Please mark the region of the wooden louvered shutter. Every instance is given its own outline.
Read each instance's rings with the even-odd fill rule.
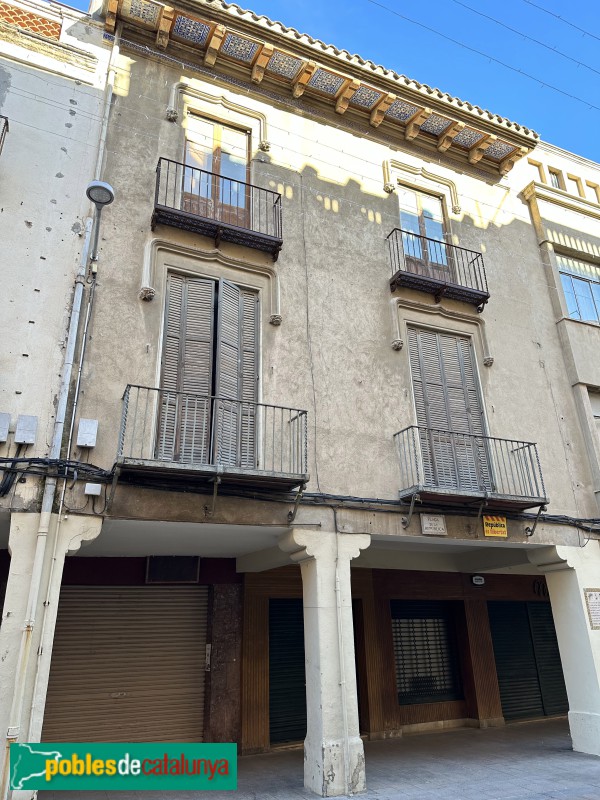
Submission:
[[[257,372],[258,310],[256,295],[222,279],[219,283],[219,305],[217,331],[216,407],[215,422],[215,456],[218,464],[249,468],[256,467],[256,410]]]
[[[484,434],[483,413],[478,390],[470,339],[462,337],[409,328],[409,345],[417,421],[419,426],[425,481],[441,488],[476,490],[490,488],[490,473],[484,440],[473,438],[469,434]],[[465,435],[452,436],[448,432]]]
[[[215,283],[210,280],[170,274],[168,278],[165,335],[162,367],[160,409],[157,446],[157,457],[163,460],[174,460],[190,463],[206,463],[209,459],[210,399],[212,372],[213,328]]]

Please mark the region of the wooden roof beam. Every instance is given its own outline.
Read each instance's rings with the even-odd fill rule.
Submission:
[[[469,163],[476,164],[482,159],[487,149],[497,141],[497,136],[492,134],[488,134],[487,137],[477,143],[469,150],[468,159]]]
[[[219,49],[222,43],[226,33],[226,26],[219,24],[215,26],[212,34],[207,42],[205,55],[204,58],[204,64],[208,66],[212,66],[215,64]]]
[[[274,47],[269,44],[264,44],[258,54],[253,65],[251,78],[254,83],[259,83],[263,80],[266,67],[274,51]]]
[[[499,171],[502,176],[508,174],[516,162],[528,154],[529,150],[525,147],[520,147],[499,163]]]
[[[165,50],[169,41],[169,37],[173,21],[174,13],[174,8],[167,6],[162,6],[160,14],[159,23],[156,39],[156,44],[159,49]]]
[[[106,10],[105,26],[105,30],[109,33],[113,34],[115,32],[118,12],[119,0],[108,0]]]
[[[460,133],[466,126],[465,123],[457,121],[453,123],[438,137],[437,150],[442,153],[446,152],[451,147],[454,137]]]
[[[371,111],[370,120],[371,126],[378,127],[383,120],[386,112],[397,98],[396,94],[388,93],[379,100]]]
[[[307,61],[298,74],[293,86],[293,97],[297,99],[303,94],[310,79],[317,67],[316,63],[313,61]]]
[[[433,113],[431,108],[421,108],[406,122],[405,138],[408,142],[414,140],[418,135],[420,131],[420,127],[429,117]]]
[[[347,109],[352,96],[360,86],[360,81],[356,80],[348,80],[339,91],[336,101],[335,111],[339,114],[344,114]]]

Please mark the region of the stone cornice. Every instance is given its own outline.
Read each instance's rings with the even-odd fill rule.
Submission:
[[[552,203],[566,209],[568,209],[600,220],[600,204],[588,200],[584,198],[576,197],[562,190],[537,182],[531,182],[522,190],[522,194],[525,200],[529,202],[533,199],[541,200]]]
[[[158,50],[185,53],[187,60],[220,73],[235,75],[258,84],[262,83],[294,98],[300,97],[319,108],[328,107],[337,114],[376,128],[380,126],[403,142],[414,142],[418,147],[445,154],[451,159],[504,176],[516,162],[535,147],[540,137],[529,129],[380,66],[253,13],[217,0],[183,0],[176,8],[151,0],[105,0],[105,28],[111,34],[120,20],[130,35],[145,43],[152,41]]]

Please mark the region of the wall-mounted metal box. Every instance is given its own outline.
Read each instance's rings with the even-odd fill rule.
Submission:
[[[83,418],[79,420],[77,439],[77,446],[81,448],[88,448],[96,446],[98,427],[98,420],[94,419],[87,419]]]
[[[22,444],[34,444],[36,438],[38,423],[38,416],[22,415],[18,415],[17,424],[14,437],[15,443]]]
[[[11,415],[3,411],[0,415],[0,443],[6,442],[8,438],[9,428],[11,419]]]

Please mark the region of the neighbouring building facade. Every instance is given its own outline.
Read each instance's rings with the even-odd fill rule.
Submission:
[[[1,498],[0,584],[6,585],[0,644],[2,741],[235,741],[246,755],[305,741],[305,785],[324,797],[361,791],[368,780],[362,741],[442,728],[499,726],[514,720],[568,713],[574,749],[600,756],[600,166],[546,144],[524,127],[233,5],[207,0],[168,6],[148,0],[112,0],[86,17],[52,4],[52,14],[73,17],[74,48],[92,51],[99,64],[87,136],[68,201],[86,215],[85,185],[93,176],[112,185],[116,200],[102,212],[98,257],[89,265],[89,238],[60,236],[68,257],[41,315],[57,331],[40,366],[48,391],[17,370],[18,321],[29,316],[28,296],[15,276],[11,355],[5,408],[12,415],[0,456],[27,458],[14,429],[17,415],[38,416],[42,430],[55,431],[53,396],[66,372],[56,342],[76,329],[61,453],[45,462],[5,461],[11,491]],[[15,128],[9,92],[0,109],[10,126],[0,158],[0,192],[14,196],[19,181],[36,179],[8,156]],[[70,289],[83,268],[81,318],[72,322]],[[11,223],[16,259],[34,252],[18,229]],[[34,456],[45,459],[51,435],[37,437]],[[39,250],[43,210],[30,214]],[[2,39],[2,70],[16,62]],[[68,114],[69,96],[54,104]],[[14,395],[19,380],[29,396]]]

